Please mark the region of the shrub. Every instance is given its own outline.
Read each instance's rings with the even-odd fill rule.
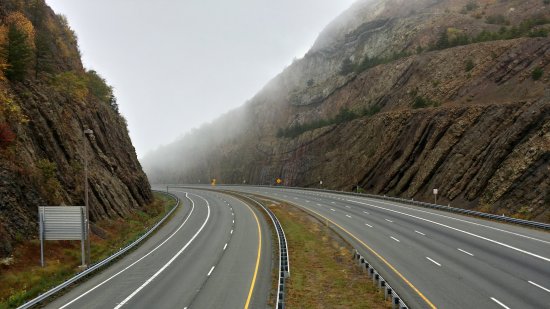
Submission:
[[[378,106],[374,105],[367,108],[364,108],[362,111],[362,115],[365,116],[372,116],[380,112],[381,108]]]
[[[344,76],[354,71],[354,66],[352,62],[349,58],[346,58],[343,62],[340,69],[340,70],[339,74]]]
[[[465,67],[465,71],[468,72],[472,70],[475,66],[475,65],[472,59],[468,59],[466,62]]]
[[[469,3],[464,6],[463,11],[464,12],[469,12],[477,9],[480,6],[474,1],[470,1]]]
[[[55,75],[51,82],[55,90],[64,94],[68,96],[72,99],[79,102],[83,102],[85,101],[89,91],[88,88],[88,82],[85,77],[77,73],[70,71]]]
[[[48,202],[53,205],[61,202],[62,200],[60,192],[62,187],[57,177],[57,167],[56,163],[52,162],[47,159],[41,159],[36,164],[39,171],[39,175],[41,194]]]
[[[414,98],[412,107],[415,109],[424,108],[433,106],[436,107],[440,105],[439,103],[435,101],[428,98],[426,98],[417,95],[415,98]]]
[[[4,124],[0,124],[0,148],[5,148],[9,146],[14,140],[15,142],[16,136],[14,132],[13,132],[8,124],[2,123]]]
[[[491,15],[486,18],[486,23],[490,24],[505,25],[509,25],[510,23],[504,16],[499,14],[500,15]]]
[[[544,73],[542,68],[538,67],[534,69],[532,73],[532,79],[536,81],[540,79],[543,75]]]

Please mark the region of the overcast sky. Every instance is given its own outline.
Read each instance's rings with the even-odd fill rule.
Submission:
[[[66,15],[72,28],[76,31],[85,67],[98,71],[114,87],[121,111],[128,121],[131,138],[140,158],[160,145],[170,143],[191,129],[214,119],[221,114],[242,104],[249,99],[295,58],[301,58],[313,43],[320,31],[333,19],[352,4],[352,0],[156,0],[46,0],[55,12]]]

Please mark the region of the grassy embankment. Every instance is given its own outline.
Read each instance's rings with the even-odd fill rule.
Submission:
[[[296,208],[285,204],[272,204],[268,207],[275,213],[282,225],[288,241],[291,272],[286,298],[286,308],[391,308],[391,302],[384,300],[383,293],[379,292],[369,279],[352,260],[351,246],[329,228],[316,219]]]
[[[81,262],[81,252],[80,241],[46,241],[44,254],[46,263],[44,268],[40,267],[40,245],[39,240],[33,240],[23,243],[16,247],[13,254],[13,258],[0,265],[0,309],[17,307],[27,300],[34,298],[39,294],[62,282],[79,271],[78,267]],[[97,222],[93,229],[94,233],[91,239],[91,260],[95,262],[107,257],[136,239],[157,222],[175,205],[174,199],[163,194],[154,193],[155,201],[141,210],[135,212],[130,218]]]

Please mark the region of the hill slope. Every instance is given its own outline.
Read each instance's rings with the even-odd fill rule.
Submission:
[[[460,1],[440,0],[372,0],[357,2],[327,27],[307,54],[286,69],[242,107],[187,135],[181,140],[160,149],[144,160],[144,167],[154,182],[208,182],[212,177],[221,183],[271,184],[280,176],[286,185],[315,187],[321,179],[325,188],[352,190],[357,184],[367,192],[430,200],[433,188],[439,188],[442,203],[550,222],[550,102],[549,81],[550,41],[547,37],[550,20],[550,6],[541,1],[497,0]]]
[[[75,34],[68,26],[64,17],[56,14],[41,0],[28,1],[2,0],[0,4],[0,152],[0,257],[9,255],[16,243],[36,236],[38,232],[37,219],[37,205],[83,205],[84,170],[83,163],[84,155],[88,152],[91,217],[92,222],[102,219],[125,216],[150,202],[152,197],[148,181],[140,166],[130,139],[124,118],[120,115],[111,89],[96,72],[84,70],[81,62]],[[94,130],[94,136],[84,137],[83,131],[88,128]]]

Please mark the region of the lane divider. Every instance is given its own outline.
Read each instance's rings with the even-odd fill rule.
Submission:
[[[335,222],[331,220],[327,217],[307,207],[299,207],[305,209],[326,221],[331,223],[347,234],[359,243],[374,255],[388,267],[392,271],[424,301],[429,308],[436,309],[437,307],[415,286],[400,272],[381,255],[363,241],[343,227]],[[403,308],[407,308],[403,302]]]

